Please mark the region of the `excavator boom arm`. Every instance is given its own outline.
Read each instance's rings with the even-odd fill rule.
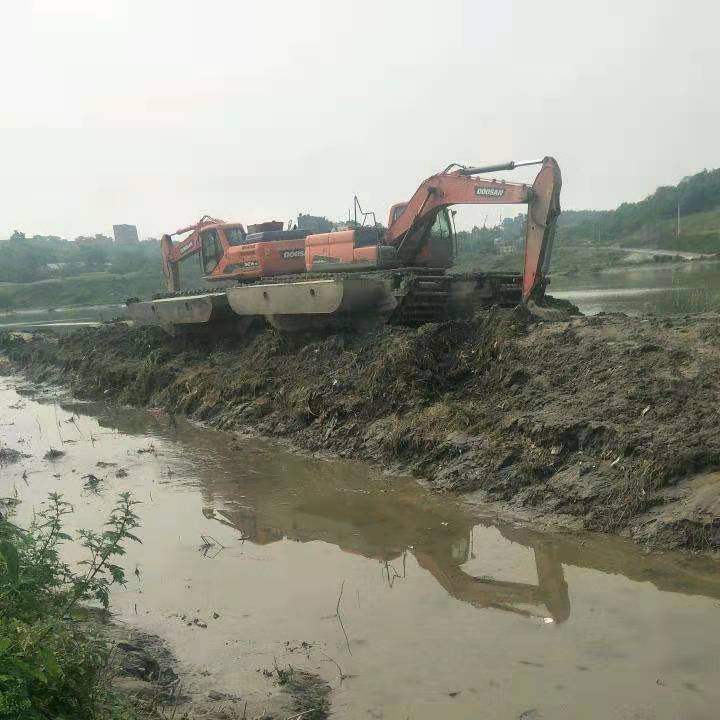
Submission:
[[[557,217],[560,211],[559,199],[561,176],[557,162],[550,156],[530,163],[508,163],[482,168],[462,168],[451,172],[445,171],[429,178],[421,184],[403,210],[391,223],[386,235],[386,242],[397,247],[397,255],[401,263],[411,264],[428,236],[429,220],[434,218],[440,208],[458,204],[528,204],[528,216],[525,243],[525,264],[523,274],[523,300],[528,301],[544,284],[544,274],[548,266]],[[522,184],[475,177],[475,173],[497,170],[506,170],[536,162],[543,165],[532,186]]]

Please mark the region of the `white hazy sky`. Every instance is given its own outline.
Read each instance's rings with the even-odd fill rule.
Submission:
[[[137,223],[142,235],[156,235],[207,214],[247,222],[290,218],[303,211],[344,218],[355,194],[384,220],[389,205],[408,197],[422,179],[452,162],[476,163],[554,155],[563,167],[563,204],[565,208],[610,208],[625,200],[635,200],[700,169],[720,166],[720,3],[715,0],[603,0],[411,0],[2,0],[0,5],[2,88],[0,95],[0,238],[19,228],[30,234],[76,235],[110,231],[113,222]],[[466,226],[476,220],[478,210],[463,215]]]

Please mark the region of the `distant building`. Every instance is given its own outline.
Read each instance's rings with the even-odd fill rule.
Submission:
[[[113,226],[113,230],[115,242],[119,244],[129,244],[138,243],[139,241],[137,226],[128,224],[117,224]]]

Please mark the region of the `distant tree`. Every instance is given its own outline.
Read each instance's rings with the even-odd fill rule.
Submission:
[[[679,207],[683,215],[706,211],[720,207],[720,169],[710,171],[706,170],[684,178],[675,186],[660,186],[655,192],[639,202],[621,204],[616,210],[606,211],[564,211],[561,215],[558,224],[558,242],[593,242],[604,244],[642,230],[657,236],[656,228],[660,222],[675,217]]]
[[[17,242],[22,242],[26,240],[26,238],[25,233],[21,232],[16,229],[15,229],[12,234],[10,238],[10,241]]]
[[[97,268],[106,264],[109,259],[109,252],[105,247],[89,245],[91,246],[84,246],[80,248],[80,255],[81,261],[85,263],[88,268]]]

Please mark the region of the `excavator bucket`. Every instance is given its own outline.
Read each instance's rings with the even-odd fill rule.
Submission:
[[[560,205],[559,198],[562,181],[559,167],[554,158],[546,157],[529,193],[529,197],[524,262],[522,294],[523,301],[527,302],[531,299],[539,299],[544,292],[546,282],[545,278],[551,256],[557,219],[560,213]]]

